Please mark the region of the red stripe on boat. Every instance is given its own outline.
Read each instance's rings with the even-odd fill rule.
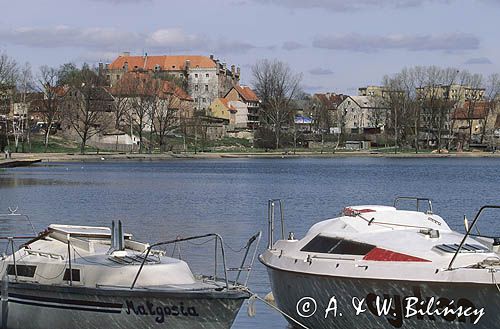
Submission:
[[[380,248],[373,248],[369,253],[364,256],[363,260],[374,261],[402,262],[431,262],[428,260],[408,255],[395,252]]]

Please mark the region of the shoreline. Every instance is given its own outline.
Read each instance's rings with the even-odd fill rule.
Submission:
[[[268,158],[273,159],[280,158],[284,159],[303,158],[338,158],[359,157],[382,158],[500,158],[500,152],[493,153],[479,152],[445,153],[437,154],[439,153],[382,153],[363,151],[356,151],[352,152],[321,153],[317,152],[297,152],[297,154],[280,152],[252,153],[214,153],[210,152],[204,153],[189,153],[175,154],[171,153],[157,154],[131,154],[106,152],[82,154],[52,153],[13,153],[11,159],[0,159],[0,164],[4,162],[19,160],[39,160],[43,163],[58,162],[89,162],[112,161],[156,161],[179,160],[190,159],[194,160],[215,159],[264,159]]]

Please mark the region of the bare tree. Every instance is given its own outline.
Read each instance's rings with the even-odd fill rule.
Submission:
[[[0,86],[3,85],[14,86],[16,83],[18,78],[19,68],[17,62],[13,59],[11,59],[6,53],[0,53]]]
[[[30,133],[31,131],[31,123],[29,110],[30,110],[31,103],[28,99],[27,95],[34,90],[34,84],[31,66],[27,61],[21,68],[18,80],[18,90],[20,94],[20,100],[22,104],[23,108],[23,112],[22,129],[23,132],[22,137],[22,151],[25,152],[25,140],[27,141],[30,151],[31,149]]]
[[[382,102],[388,110],[388,112],[386,124],[390,131],[394,133],[395,145],[402,143],[408,145],[413,143],[417,154],[419,150],[419,140],[421,132],[422,122],[422,118],[426,121],[430,120],[430,110],[426,110],[422,113],[426,101],[432,104],[437,97],[437,89],[430,85],[429,75],[434,76],[437,68],[433,67],[427,67],[418,66],[411,68],[405,68],[400,72],[390,77],[388,76],[384,77],[383,84],[384,88]]]
[[[494,139],[494,132],[495,128],[494,126],[496,118],[497,117],[493,114],[497,114],[498,100],[500,93],[500,76],[497,72],[488,76],[485,91],[485,98],[487,103],[485,116],[485,120],[482,131],[481,138],[481,143],[483,143],[486,135],[490,135],[491,141],[492,143]],[[488,131],[488,125],[490,117],[491,117],[493,121],[491,127],[492,127],[491,131]]]
[[[155,86],[152,79],[149,79],[138,74],[130,75],[129,77],[131,85],[131,90],[133,91],[130,103],[131,107],[130,108],[129,116],[132,127],[133,126],[139,137],[139,153],[143,153],[144,143],[144,133],[147,125],[150,124],[149,130],[152,131],[151,115],[155,100],[153,93]],[[150,144],[153,141],[149,141]]]
[[[468,126],[468,140],[469,146],[472,142],[473,136],[473,123],[475,119],[476,113],[476,109],[479,101],[482,101],[482,97],[481,92],[483,89],[483,76],[480,74],[472,74],[466,71],[464,71],[462,77],[463,84],[466,89],[464,93],[464,99],[462,102],[466,110],[466,118]]]
[[[18,65],[16,61],[12,59],[5,53],[0,53],[0,114],[8,114],[14,97],[14,88],[16,84],[18,76]],[[0,131],[4,135],[1,139],[5,141],[7,145],[11,145],[8,136],[9,127],[8,126],[8,120],[4,120],[3,125]]]
[[[293,113],[292,101],[300,92],[301,74],[295,74],[287,64],[277,60],[263,60],[258,62],[252,67],[253,81],[254,88],[257,94],[262,101],[262,111],[268,124],[272,125],[275,136],[275,147],[279,149],[282,129],[291,122]]]
[[[84,66],[80,71],[65,97],[68,108],[67,112],[69,123],[81,139],[80,148],[80,152],[84,155],[86,145],[90,138],[106,130],[110,124],[109,116],[112,111],[112,107],[113,97],[102,87],[103,82],[93,69]]]
[[[55,121],[59,119],[61,107],[61,87],[58,86],[60,73],[59,69],[46,66],[41,66],[38,81],[38,89],[43,95],[43,99],[39,101],[39,110],[45,123],[43,127],[44,131],[44,140],[45,152],[47,152],[49,142],[50,134],[53,128]]]
[[[180,123],[178,112],[184,112],[187,110],[185,102],[181,98],[182,96],[177,93],[177,87],[166,81],[161,81],[161,90],[157,95],[158,97],[153,106],[153,128],[158,137],[158,141],[160,152],[164,152],[166,150],[167,142],[166,136],[178,127]]]

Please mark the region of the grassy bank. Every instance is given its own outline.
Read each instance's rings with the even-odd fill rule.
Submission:
[[[13,158],[19,159],[26,158],[39,158],[45,161],[68,160],[80,161],[84,159],[101,159],[101,155],[109,159],[139,159],[144,158],[161,160],[172,158],[190,158],[251,157],[342,157],[357,156],[382,157],[499,157],[500,153],[493,154],[488,152],[463,152],[459,153],[453,152],[439,154],[428,149],[420,150],[416,154],[415,149],[403,148],[398,148],[396,153],[394,147],[376,148],[368,150],[358,151],[329,148],[283,148],[276,150],[271,149],[253,148],[251,142],[245,139],[233,138],[225,138],[213,141],[189,140],[185,143],[182,137],[169,137],[167,143],[169,152],[162,153],[156,148],[151,153],[145,148],[141,154],[136,153],[132,154],[103,149],[98,149],[87,146],[85,155],[80,155],[80,146],[77,142],[65,139],[57,135],[52,136],[46,151],[42,135],[33,135],[31,139],[31,153],[25,144],[25,153],[13,153]],[[183,152],[186,146],[188,152]]]

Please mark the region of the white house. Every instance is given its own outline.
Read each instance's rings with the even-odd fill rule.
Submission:
[[[248,106],[244,103],[240,101],[229,101],[228,103],[230,110],[229,123],[235,128],[247,128],[248,124]]]
[[[379,105],[376,97],[368,96],[348,96],[338,107],[337,113],[339,122],[345,133],[361,133],[371,131],[379,132],[379,131],[384,129],[386,114],[386,109]]]

